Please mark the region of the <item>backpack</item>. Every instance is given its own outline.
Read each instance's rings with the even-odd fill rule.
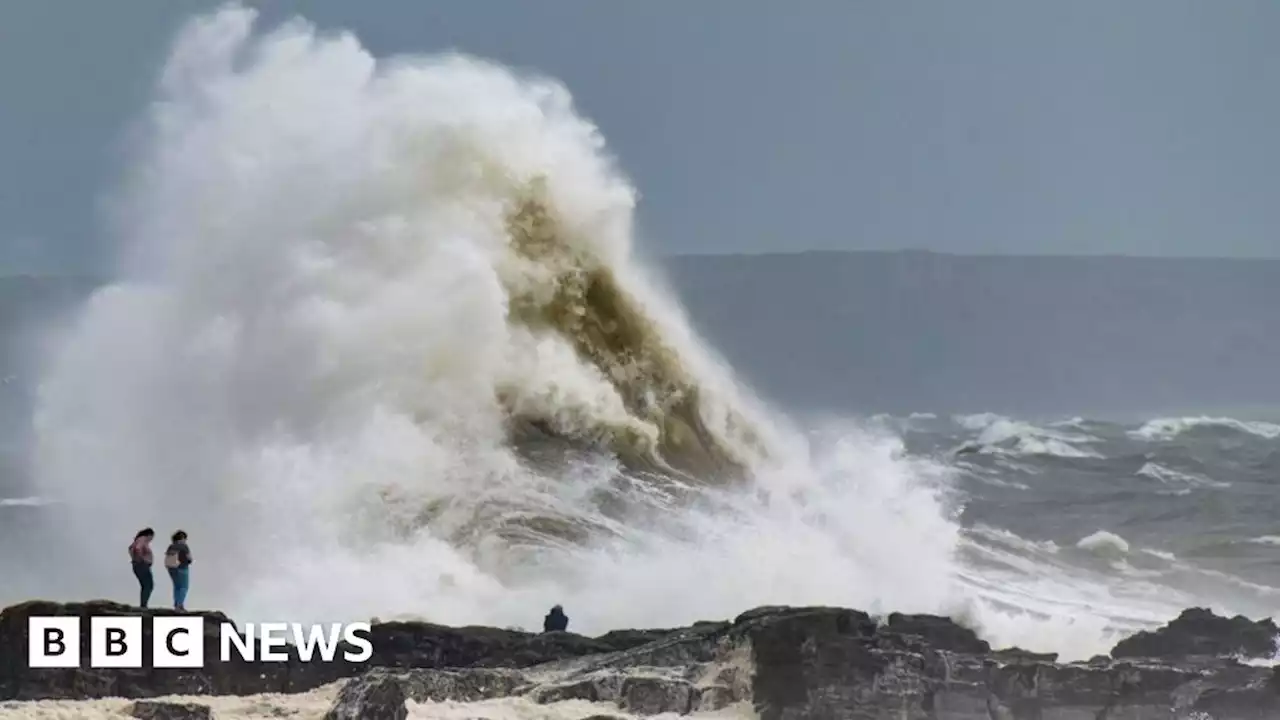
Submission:
[[[173,551],[166,553],[164,561],[165,567],[169,569],[174,569],[178,568],[180,563],[179,556],[177,551]]]

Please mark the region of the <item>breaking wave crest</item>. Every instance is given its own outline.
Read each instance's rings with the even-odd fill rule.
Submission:
[[[1280,439],[1280,425],[1274,423],[1258,421],[1244,421],[1231,418],[1197,417],[1183,417],[1181,418],[1162,418],[1149,421],[1132,433],[1134,437],[1149,440],[1169,440],[1185,433],[1206,432],[1211,433],[1231,432],[1244,433],[1267,439]]]
[[[124,545],[139,526],[188,530],[194,550],[192,605],[223,608],[242,619],[318,620],[416,615],[447,623],[533,624],[549,604],[563,602],[580,632],[731,616],[754,603],[831,603],[886,610],[945,611],[957,597],[953,559],[960,539],[943,466],[905,457],[900,441],[846,426],[804,434],[758,402],[695,336],[669,292],[632,256],[633,189],[615,167],[596,128],[576,114],[561,86],[465,56],[373,58],[350,34],[323,35],[299,21],[257,35],[253,11],[230,7],[192,22],[178,37],[139,137],[138,158],[113,208],[120,263],[115,282],[91,297],[48,366],[38,395],[34,473],[41,496],[57,500],[59,570],[44,586],[69,596],[132,595],[132,579],[120,569]]]

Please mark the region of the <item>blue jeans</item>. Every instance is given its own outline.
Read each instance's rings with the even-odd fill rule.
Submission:
[[[140,607],[146,608],[154,587],[154,583],[151,566],[144,563],[136,563],[132,563],[133,572],[140,585]]]
[[[189,587],[189,567],[169,568],[168,571],[173,583],[174,607],[177,609],[184,609],[185,601]]]

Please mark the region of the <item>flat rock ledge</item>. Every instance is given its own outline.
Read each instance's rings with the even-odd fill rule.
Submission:
[[[192,703],[181,703],[146,700],[135,701],[128,709],[127,713],[138,720],[213,720],[214,716],[209,706]]]
[[[168,695],[239,695],[304,692],[342,680],[326,720],[405,720],[409,703],[472,702],[516,696],[540,705],[576,700],[607,704],[628,715],[686,714],[738,707],[765,720],[1280,720],[1280,672],[1245,660],[1275,657],[1277,629],[1272,622],[1220,617],[1201,609],[1189,609],[1163,628],[1124,639],[1107,655],[1076,663],[1057,663],[1055,655],[991,648],[971,631],[943,617],[894,614],[882,619],[842,608],[757,608],[727,622],[706,622],[680,629],[616,631],[593,639],[568,633],[535,634],[481,627],[455,628],[419,622],[378,623],[373,626],[374,656],[368,664],[302,663],[219,663],[216,658],[218,613],[205,613],[207,665],[201,669],[34,669],[26,666],[26,618],[31,615],[171,615],[103,602],[60,604],[34,601],[0,612],[0,700],[134,698],[132,717],[177,720],[213,717],[207,706],[147,700]]]

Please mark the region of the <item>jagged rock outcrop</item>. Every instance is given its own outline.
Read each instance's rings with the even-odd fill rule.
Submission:
[[[1057,663],[1054,656],[1011,649],[994,651],[971,631],[941,617],[897,614],[879,620],[859,611],[835,608],[757,608],[727,622],[708,622],[674,630],[617,632],[594,639],[563,633],[537,635],[487,628],[450,628],[423,623],[391,623],[374,625],[374,657],[370,664],[319,666],[290,661],[275,668],[217,665],[179,675],[167,670],[43,670],[25,668],[25,617],[34,611],[97,614],[108,606],[27,603],[0,615],[0,698],[93,697],[130,692],[141,698],[173,693],[301,692],[339,677],[359,675],[342,686],[328,718],[405,718],[407,702],[477,702],[510,696],[545,704],[574,700],[598,703],[637,716],[719,710],[739,703],[766,720],[1256,720],[1280,718],[1280,675],[1274,669],[1240,663],[1233,655],[1272,655],[1276,628],[1271,623],[1214,617],[1206,611],[1189,610],[1168,626],[1119,644],[1112,655],[1081,663]],[[1135,648],[1150,648],[1151,657],[1130,657]]]
[[[1169,624],[1155,631],[1140,632],[1119,642],[1111,651],[1112,658],[1150,657],[1170,659],[1197,656],[1217,656],[1271,657],[1277,654],[1277,636],[1280,631],[1270,618],[1255,622],[1242,616],[1225,618],[1202,608],[1191,608],[1184,611]]]

